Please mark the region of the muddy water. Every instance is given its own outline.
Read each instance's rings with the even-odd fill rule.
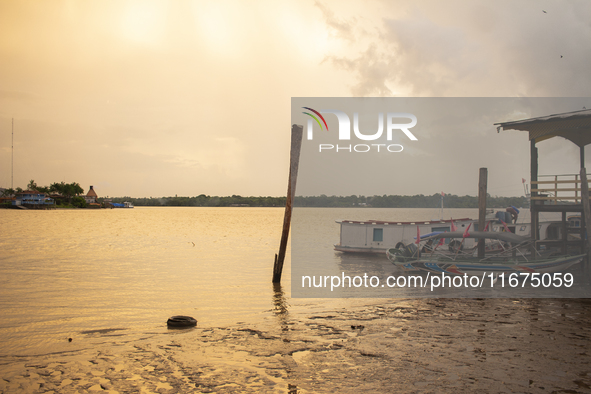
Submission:
[[[203,325],[229,324],[241,321],[256,322],[266,317],[273,308],[273,290],[270,280],[274,255],[278,249],[284,210],[280,208],[137,208],[132,209],[28,211],[0,210],[0,308],[2,315],[0,322],[0,355],[42,353],[60,350],[61,340],[82,331],[110,328],[124,328],[123,334],[159,328],[170,316],[179,314],[195,316]],[[420,217],[438,214],[437,210],[341,209],[342,215],[392,217],[404,220],[409,216]],[[316,240],[330,250],[338,241],[339,226],[332,220],[325,220],[324,239]],[[291,300],[292,308],[322,307],[340,302]],[[290,261],[288,252],[283,282],[285,294],[290,295]],[[448,214],[458,217],[468,213],[455,211]],[[386,260],[379,264],[392,267]],[[314,215],[315,210],[308,210],[308,215]]]
[[[470,300],[401,300],[291,315],[278,292],[275,317],[257,324],[240,323],[223,327],[198,327],[186,330],[155,330],[133,339],[107,331],[79,333],[73,340],[84,344],[87,348],[31,357],[2,357],[1,393],[27,392],[81,393],[86,392],[130,393],[348,393],[368,392],[461,393],[585,393],[591,390],[590,348],[591,328],[591,304],[584,300],[520,300],[498,299]]]
[[[585,300],[454,300],[290,299],[289,294],[289,263],[284,272],[283,288],[269,284],[273,256],[277,249],[283,213],[281,209],[235,208],[137,208],[128,210],[26,212],[1,210],[0,252],[0,392],[239,392],[357,392],[359,388],[372,392],[402,391],[409,392],[587,392],[591,386],[589,363],[591,306]],[[175,314],[191,315],[199,319],[198,327],[187,330],[167,330],[166,319]],[[326,233],[330,239],[335,226],[332,222]]]
[[[2,313],[0,324],[0,355],[49,352],[64,338],[81,331],[116,327],[131,331],[157,328],[173,314],[193,315],[206,325],[253,319],[271,309],[272,290],[270,280],[273,258],[278,246],[283,214],[282,209],[194,208],[133,208],[135,209],[28,211],[1,210],[0,265],[0,309]]]

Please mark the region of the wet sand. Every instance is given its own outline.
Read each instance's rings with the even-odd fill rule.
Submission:
[[[296,393],[403,392],[448,393],[478,392],[491,393],[591,393],[591,300],[559,299],[514,300],[504,299],[421,299],[377,301],[368,305],[320,312],[292,314],[284,302],[276,303],[273,319],[257,325],[242,323],[227,327],[198,327],[184,330],[166,329],[165,320],[161,331],[134,335],[112,328],[77,333],[70,342],[64,337],[64,350],[56,353],[31,356],[0,357],[0,393],[234,393],[245,392]]]

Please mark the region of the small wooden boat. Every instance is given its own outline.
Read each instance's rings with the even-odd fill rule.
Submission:
[[[533,240],[508,232],[483,232],[473,231],[468,234],[460,232],[450,232],[437,234],[422,238],[421,242],[425,242],[434,245],[427,249],[416,244],[411,244],[401,248],[391,248],[387,250],[388,259],[397,266],[407,270],[418,270],[439,274],[443,273],[455,275],[474,275],[512,273],[545,273],[560,272],[581,261],[585,255],[557,255],[543,256],[538,253],[533,257],[529,252]],[[473,238],[498,241],[503,250],[496,253],[490,253],[484,257],[474,256],[474,250],[467,254],[458,249],[455,253],[450,250],[437,251],[441,240],[451,238],[462,243],[465,238]]]

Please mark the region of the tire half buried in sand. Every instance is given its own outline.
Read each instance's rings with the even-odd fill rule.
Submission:
[[[184,328],[196,326],[197,322],[197,320],[192,317],[188,316],[173,316],[167,320],[167,326],[170,328]]]

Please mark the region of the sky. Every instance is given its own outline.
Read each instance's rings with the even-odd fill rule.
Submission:
[[[574,97],[572,111],[591,106],[591,48],[591,4],[587,1],[280,1],[156,1],[144,0],[58,1],[0,1],[0,187],[12,186],[12,122],[14,118],[14,187],[25,187],[32,178],[39,186],[59,182],[78,182],[86,191],[92,184],[99,196],[150,197],[212,195],[285,196],[288,176],[292,97]],[[499,149],[478,138],[467,138],[464,130],[446,130],[458,153],[439,157],[437,163],[425,156],[403,165],[408,174],[403,187],[384,194],[431,194],[442,191],[454,194],[477,194],[473,182],[446,169],[465,165],[461,152]],[[505,156],[486,162],[491,174],[512,174],[511,187],[499,187],[490,194],[515,195],[522,193],[521,178],[529,175],[529,145],[525,132],[498,136],[493,125],[478,131],[494,139],[507,138]],[[540,162],[540,173],[554,173],[553,163],[578,154],[577,148],[561,141],[540,143],[541,156],[547,150],[549,163]],[[436,165],[435,184],[423,178]],[[346,194],[372,194],[374,189],[366,187]],[[324,194],[342,193],[336,187]],[[514,110],[515,117],[527,115]]]
[[[397,97],[373,98],[294,98],[292,102],[292,120],[304,126],[297,182],[297,195],[332,195],[351,196],[437,194],[478,195],[479,168],[487,168],[487,192],[493,196],[521,196],[525,194],[523,179],[530,180],[530,144],[527,132],[508,128],[497,131],[496,123],[569,112],[576,108],[588,114],[591,110],[591,98],[533,98]],[[567,174],[578,174],[580,167],[580,148],[562,137],[535,143],[539,154],[539,181],[549,181],[546,175]],[[405,114],[391,118],[393,124],[410,124],[408,135],[399,128],[393,128],[388,137],[388,113]],[[342,111],[349,119],[349,126],[341,125],[336,116],[326,110]],[[324,118],[326,126],[321,119],[322,129],[308,114],[313,112],[307,108],[317,110]],[[349,139],[341,138],[341,127],[350,132]],[[586,166],[591,168],[591,152],[585,155]],[[308,137],[309,120],[312,134]],[[412,116],[416,117],[416,124],[412,125]],[[559,178],[569,181],[573,176]],[[380,135],[380,117],[382,124]]]

